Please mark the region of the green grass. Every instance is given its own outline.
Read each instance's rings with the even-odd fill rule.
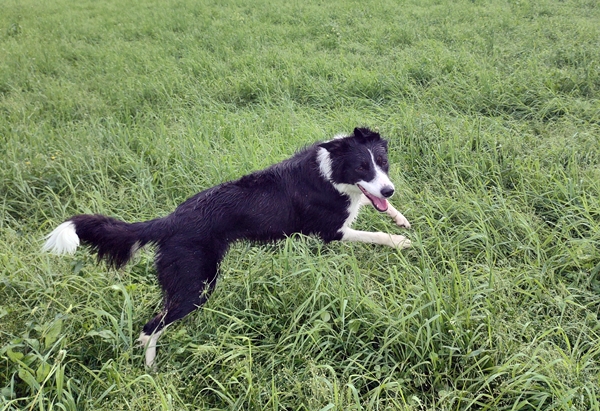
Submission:
[[[0,2],[0,406],[5,410],[238,409],[267,410],[599,410],[600,404],[600,6],[595,0],[539,1],[261,1],[58,1],[4,0]],[[413,248],[403,252],[361,244],[322,244],[314,238],[297,237],[272,245],[235,244],[223,263],[220,282],[207,306],[174,326],[162,337],[156,371],[145,370],[142,350],[134,346],[141,327],[161,305],[149,249],[122,271],[108,270],[83,249],[73,257],[59,258],[39,252],[43,237],[57,224],[75,213],[103,213],[134,222],[164,215],[197,191],[279,161],[302,146],[361,125],[377,127],[390,141],[391,177],[396,183],[395,205],[411,220]],[[403,232],[385,217],[366,209],[356,224],[363,229]]]

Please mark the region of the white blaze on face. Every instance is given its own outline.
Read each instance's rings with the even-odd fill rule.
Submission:
[[[388,176],[376,163],[373,153],[369,150],[373,167],[375,171],[375,177],[370,181],[359,181],[357,184],[362,191],[373,204],[376,209],[380,211],[386,211],[388,207],[387,201],[382,193],[383,188],[394,189],[394,186]]]
[[[332,163],[329,152],[324,148],[320,148],[317,153],[317,160],[321,174],[327,181],[331,182],[338,191],[351,197],[351,203],[354,204],[359,198],[361,193],[365,195],[376,209],[382,212],[387,210],[388,206],[388,202],[382,192],[383,188],[394,190],[394,185],[384,171],[377,165],[372,151],[368,150],[370,155],[373,168],[375,171],[375,175],[373,179],[369,181],[360,181],[355,184],[334,183],[331,178],[332,176]]]

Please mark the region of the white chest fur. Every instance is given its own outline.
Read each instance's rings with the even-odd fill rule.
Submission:
[[[349,194],[350,200],[350,204],[347,210],[349,214],[342,227],[341,230],[346,227],[350,227],[357,217],[361,207],[364,205],[364,200],[362,200],[363,194],[359,193],[355,194]]]

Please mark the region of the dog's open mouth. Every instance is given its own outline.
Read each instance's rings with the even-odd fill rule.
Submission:
[[[371,202],[375,209],[381,212],[385,212],[388,208],[388,203],[386,199],[377,197],[371,194],[366,190],[359,184],[357,184],[357,185],[362,192]]]

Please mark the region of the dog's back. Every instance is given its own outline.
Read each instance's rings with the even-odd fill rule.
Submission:
[[[348,197],[338,192],[331,183],[322,178],[316,158],[316,154],[318,146],[314,145],[303,150],[291,158],[264,169],[209,189],[197,194],[180,205],[172,215],[172,219],[180,226],[182,231],[189,232],[189,239],[208,235],[212,238],[228,242],[244,239],[263,242],[278,240],[295,233],[301,233],[307,235],[317,235],[327,242],[340,239],[341,235],[338,231],[347,217],[349,201]]]

